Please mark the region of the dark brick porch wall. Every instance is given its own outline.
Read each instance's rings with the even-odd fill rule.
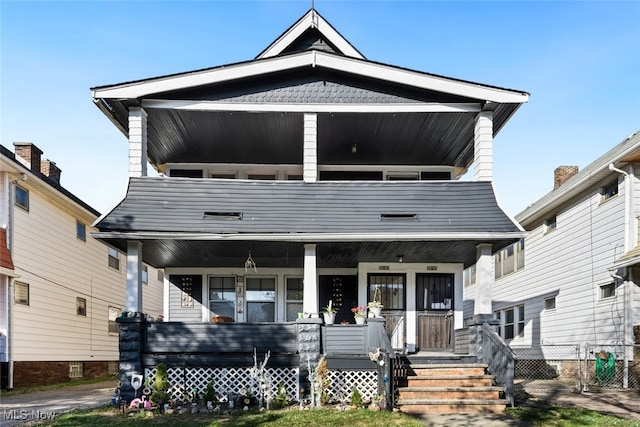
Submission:
[[[109,375],[107,361],[85,361],[83,364],[83,376],[80,378],[69,378],[69,361],[24,361],[18,362],[17,360],[14,364],[14,388],[45,385],[68,382],[79,379],[86,379],[102,377]]]

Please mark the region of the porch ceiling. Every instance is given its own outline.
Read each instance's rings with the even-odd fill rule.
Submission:
[[[262,268],[303,268],[304,244],[294,242],[248,241],[229,241],[225,242],[159,239],[155,240],[143,241],[143,261],[157,268],[179,267],[199,268],[234,267],[242,268],[249,252],[257,265],[258,271]],[[379,263],[399,263],[398,255],[402,255],[403,263],[464,263],[465,267],[472,265],[476,262],[476,245],[487,242],[468,240],[470,241],[437,241],[363,242],[333,242],[317,244],[317,268],[356,268],[358,263],[372,262]],[[107,239],[104,241],[126,253],[126,239]],[[495,251],[514,241],[504,239],[492,242]]]
[[[351,113],[318,113],[318,163],[323,164],[420,165],[443,165],[467,168],[473,159],[473,134],[475,113],[470,112],[448,113],[404,113],[400,114],[378,113],[371,114]],[[167,162],[184,163],[198,163],[212,161],[219,163],[302,164],[303,119],[301,113],[294,112],[282,113],[226,112],[192,111],[161,109],[149,109],[148,152],[154,164],[162,164]],[[351,144],[357,144],[357,153],[352,153]]]

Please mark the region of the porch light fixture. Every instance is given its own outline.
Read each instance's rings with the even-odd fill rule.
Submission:
[[[403,262],[403,255],[397,255],[398,262],[401,263]]]
[[[247,270],[253,268],[254,272],[257,272],[257,267],[255,262],[252,258],[250,250],[248,256],[248,257],[244,264],[245,270],[245,272],[249,271]]]
[[[358,144],[354,143],[352,144],[351,145],[351,153],[354,154],[357,152],[357,145]]]

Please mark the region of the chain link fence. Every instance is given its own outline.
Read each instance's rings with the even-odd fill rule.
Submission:
[[[598,389],[631,389],[640,390],[640,345],[636,344],[626,344],[613,341],[607,344],[587,344],[585,348],[585,352],[583,360],[584,371],[583,382],[583,391]]]
[[[567,345],[549,344],[521,347],[515,346],[511,348],[515,354],[514,375],[515,381],[530,387],[549,389],[580,389],[581,369],[580,346],[572,344]]]
[[[582,346],[573,344],[545,344],[538,346],[512,346],[515,357],[514,377],[516,382],[525,388],[550,389],[572,389],[576,391],[584,391],[596,389],[631,389],[640,390],[640,345],[611,342],[607,344],[587,344]]]

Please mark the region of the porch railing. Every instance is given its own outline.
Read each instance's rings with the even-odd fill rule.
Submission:
[[[488,369],[491,374],[495,376],[496,382],[504,387],[505,393],[505,397],[513,407],[514,403],[514,376],[515,356],[512,350],[489,324],[483,322],[482,327],[483,340],[482,338],[482,361],[488,364]]]

